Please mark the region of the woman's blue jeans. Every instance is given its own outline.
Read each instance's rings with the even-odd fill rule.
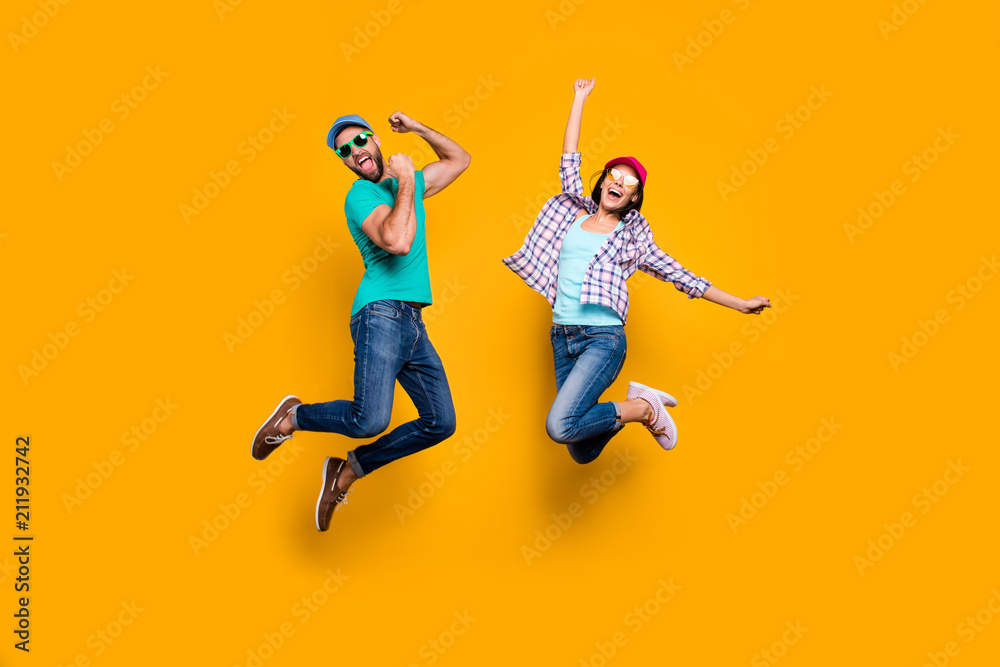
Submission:
[[[598,403],[601,395],[618,377],[626,356],[626,340],[623,326],[552,325],[550,336],[553,348],[557,393],[548,415],[545,427],[550,438],[556,442],[566,444],[574,461],[583,464],[593,461],[621,428],[619,405],[613,401]]]
[[[300,430],[336,433],[354,438],[370,438],[382,433],[390,423],[395,383],[397,379],[418,410],[418,418],[397,427],[375,441],[348,452],[348,459],[359,478],[388,463],[439,443],[453,434],[456,428],[456,417],[449,386],[441,361],[427,335],[420,309],[398,300],[380,300],[368,304],[351,318],[350,325],[354,346],[354,399],[296,406],[292,412],[293,427]]]

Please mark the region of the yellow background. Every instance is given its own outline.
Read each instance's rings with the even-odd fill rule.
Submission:
[[[1000,281],[988,281],[960,310],[948,295],[997,253],[998,9],[996,2],[925,2],[886,38],[893,2],[485,3],[409,0],[339,4],[243,2],[222,13],[210,0],[165,5],[75,0],[3,56],[5,164],[0,260],[4,288],[3,441],[9,449],[7,529],[13,537],[14,438],[31,435],[32,652],[13,650],[13,555],[0,557],[3,665],[252,665],[261,645],[287,621],[295,631],[261,664],[492,665],[770,664],[760,651],[781,653],[781,665],[923,664],[955,641],[957,666],[998,664],[1000,619],[962,636],[959,625],[985,607],[1000,582],[997,562],[996,318]],[[247,447],[257,426],[286,392],[312,402],[351,396],[352,356],[347,319],[363,265],[344,224],[343,199],[353,177],[324,143],[335,116],[359,112],[380,131],[385,155],[402,150],[428,161],[419,138],[392,134],[385,119],[397,108],[456,139],[474,158],[468,173],[426,205],[432,284],[439,303],[428,315],[430,334],[448,370],[459,419],[455,438],[361,479],[327,534],[317,533],[312,516],[325,455],[343,455],[353,442],[331,434],[297,433],[301,453],[264,487]],[[661,246],[694,271],[739,296],[791,294],[798,298],[754,337],[744,315],[684,296],[641,274],[633,281],[628,360],[607,398],[622,397],[630,378],[677,394],[678,449],[664,453],[639,426],[629,426],[592,465],[580,467],[544,435],[544,419],[554,392],[547,303],[499,263],[523,242],[523,216],[551,194],[574,79],[597,77],[584,119],[585,178],[612,155],[637,154],[650,171],[644,212]],[[724,202],[716,185],[771,136],[780,148]],[[907,190],[853,243],[843,229],[898,178]],[[241,171],[188,223],[178,209],[233,159]],[[52,166],[107,117],[115,127],[61,182]],[[231,353],[224,337],[275,289],[285,300]],[[735,534],[727,518],[780,470],[789,480]],[[915,182],[902,170],[949,126],[958,139]],[[529,564],[523,551],[576,501],[584,513]],[[888,359],[941,308],[948,318],[908,362],[894,368]],[[197,554],[190,541],[243,492],[251,502]],[[339,246],[296,290],[282,278],[327,238]],[[855,564],[905,511],[916,521],[870,568]],[[276,108],[295,116],[251,162],[239,146],[268,125]],[[80,331],[25,383],[19,371],[71,321]],[[294,606],[322,586],[329,570],[350,577],[304,623]],[[774,125],[808,101],[812,85],[832,95],[787,139]],[[825,418],[843,426],[799,471],[785,457],[817,435]],[[123,270],[134,278],[91,321],[78,308]],[[727,8],[734,19],[679,71],[675,58]],[[111,106],[143,82],[148,67],[168,73],[124,119]],[[18,34],[41,8],[32,0],[5,2],[3,32]],[[66,497],[114,455],[121,464],[87,498],[67,509]],[[397,512],[433,471],[454,471],[404,522]],[[934,504],[913,497],[943,478],[951,460],[969,468]],[[372,20],[388,18],[363,49],[343,51]],[[143,422],[156,430],[131,452],[120,437]],[[602,474],[614,480],[592,505],[581,487]],[[416,415],[403,391],[397,391],[393,426]],[[638,631],[627,615],[638,605],[658,610]],[[162,424],[151,421],[159,398],[178,406]],[[621,475],[606,472],[626,450],[637,461]],[[132,601],[143,611],[123,629],[113,625]],[[651,602],[664,580],[680,587],[667,603]],[[716,359],[737,341],[744,352],[724,369]],[[622,130],[603,146],[594,143],[611,121]],[[716,376],[701,395],[691,393],[702,373]],[[800,638],[785,633],[787,623],[809,628]],[[466,439],[483,445],[464,460]],[[123,630],[111,645],[96,633]]]

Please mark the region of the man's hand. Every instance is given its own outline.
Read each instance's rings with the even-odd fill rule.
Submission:
[[[573,88],[576,96],[586,98],[592,91],[595,87],[596,83],[594,78],[588,79],[581,78],[576,81]]]
[[[388,160],[387,173],[390,177],[393,177],[400,181],[413,181],[415,173],[415,168],[411,158],[407,154],[401,153],[397,153],[390,156]]]
[[[771,307],[770,300],[766,297],[760,296],[756,296],[744,301],[743,307],[738,309],[740,313],[749,314],[760,314],[765,307]]]
[[[399,133],[404,133],[413,131],[419,128],[420,124],[397,109],[388,119],[391,126],[392,131]]]

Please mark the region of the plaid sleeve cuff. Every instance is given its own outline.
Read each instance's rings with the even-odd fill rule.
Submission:
[[[713,284],[703,277],[696,277],[688,287],[687,292],[688,298],[694,299],[695,298],[701,298],[706,290]]]
[[[582,157],[581,152],[565,154],[561,156],[559,172],[562,192],[573,195],[583,195],[583,184],[580,172]]]
[[[580,165],[582,161],[582,153],[578,152],[570,153],[562,154],[560,164],[560,168],[571,167],[575,165]]]

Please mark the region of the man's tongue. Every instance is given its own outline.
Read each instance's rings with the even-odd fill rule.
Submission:
[[[370,157],[366,156],[359,159],[359,168],[366,172],[372,170],[374,166],[373,160]]]

